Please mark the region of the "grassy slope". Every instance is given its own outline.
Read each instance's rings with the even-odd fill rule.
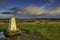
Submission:
[[[23,29],[28,30],[32,33],[36,31],[36,32],[40,32],[43,36],[43,37],[48,39],[51,40],[60,40],[60,24],[21,24],[16,26],[20,29]],[[0,29],[1,31],[7,28],[7,25],[0,25]],[[38,35],[38,34],[37,33],[37,35]]]

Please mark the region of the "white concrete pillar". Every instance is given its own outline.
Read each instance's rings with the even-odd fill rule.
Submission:
[[[16,22],[15,17],[11,17],[9,21],[9,25],[8,30],[10,31],[17,30],[16,26]]]

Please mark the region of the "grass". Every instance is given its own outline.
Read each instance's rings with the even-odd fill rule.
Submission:
[[[47,39],[45,40],[60,40],[60,24],[50,24],[46,23],[44,24],[17,24],[17,27],[21,30],[29,30],[31,32],[29,33],[40,32],[43,37]],[[8,26],[7,25],[3,25],[1,26],[0,24],[0,31],[7,29]],[[39,36],[39,34],[36,35]]]
[[[26,25],[19,25],[17,26],[21,29],[30,30],[30,32],[36,32],[34,31],[40,32],[43,36],[43,37],[48,39],[51,40],[60,40],[60,24],[26,24],[28,25],[24,24]],[[37,35],[38,35],[38,34],[37,33]]]

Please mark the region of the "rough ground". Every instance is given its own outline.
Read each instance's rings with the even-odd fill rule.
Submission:
[[[11,38],[0,39],[1,40],[48,40],[46,39],[42,36],[40,32],[34,32],[32,33],[28,30],[23,30],[20,36],[11,37]]]

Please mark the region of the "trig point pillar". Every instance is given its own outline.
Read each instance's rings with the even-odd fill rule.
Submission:
[[[17,29],[16,25],[16,21],[14,16],[10,18],[9,21],[8,29],[4,31],[5,36],[8,37],[19,36],[21,32],[21,30]]]
[[[11,17],[9,21],[9,26],[8,24],[9,28],[8,26],[8,31],[12,31],[17,30],[16,26],[16,22],[15,17]]]

